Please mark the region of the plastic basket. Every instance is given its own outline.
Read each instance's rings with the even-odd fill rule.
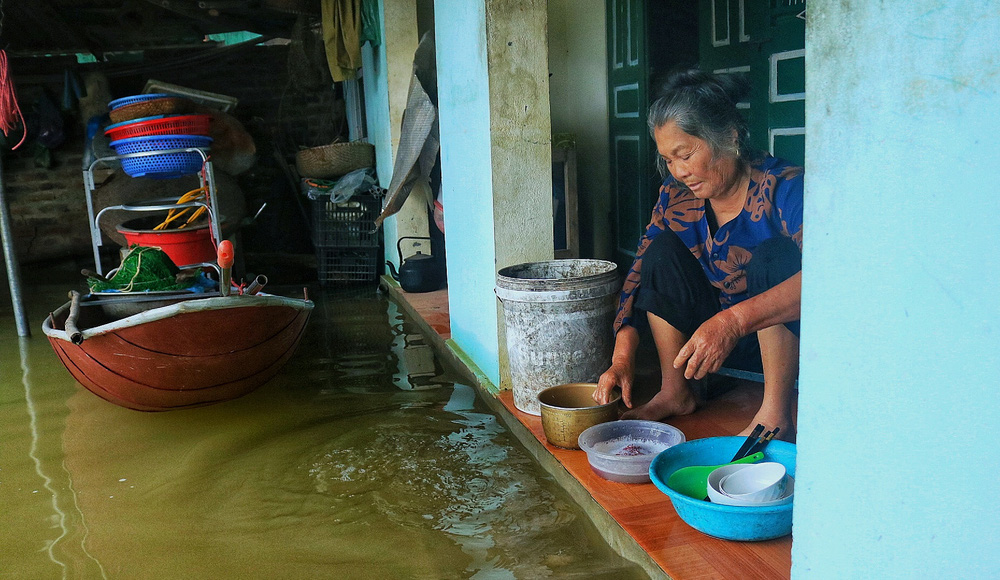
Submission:
[[[327,247],[317,246],[316,251],[318,279],[321,285],[326,286],[350,283],[375,282],[379,271],[381,251],[380,247],[361,248]]]
[[[171,96],[139,101],[128,105],[124,105],[109,111],[108,116],[113,123],[122,123],[148,117],[167,115],[178,115],[195,113],[196,104],[188,99]]]
[[[191,152],[159,153],[151,155],[120,159],[122,167],[129,176],[138,177],[171,178],[196,173],[202,169],[203,157],[197,152]],[[120,155],[177,149],[196,148],[208,149],[212,141],[210,137],[191,135],[168,135],[160,136],[134,137],[111,142],[110,146]]]
[[[373,247],[379,245],[379,237],[375,230],[374,221],[380,213],[380,200],[369,195],[354,195],[350,200],[340,203],[333,203],[327,198],[312,201],[312,241],[315,246],[336,247]]]
[[[355,141],[353,142],[338,143],[301,150],[296,153],[296,168],[301,176],[321,179],[339,177],[358,169],[375,166],[375,150],[374,145],[365,142]]]
[[[108,107],[113,110],[121,107],[149,100],[172,96],[165,93],[151,93],[149,94],[143,94],[124,97],[110,101]]]
[[[168,135],[181,135],[208,136],[209,132],[211,119],[211,115],[166,115],[142,118],[136,120],[110,125],[105,129],[105,134],[113,141],[134,137]]]

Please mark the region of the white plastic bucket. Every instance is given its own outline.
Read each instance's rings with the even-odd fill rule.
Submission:
[[[514,403],[522,412],[541,415],[537,394],[547,387],[574,382],[596,382],[600,375],[609,368],[613,347],[613,322],[621,283],[614,262],[588,259],[567,259],[519,264],[501,269],[497,275],[496,293],[502,303]]]

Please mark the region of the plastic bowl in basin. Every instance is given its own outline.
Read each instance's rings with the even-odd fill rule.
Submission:
[[[613,481],[627,483],[641,483],[650,481],[649,468],[650,462],[662,451],[685,441],[685,436],[679,429],[661,422],[637,420],[618,420],[596,425],[587,429],[580,434],[578,441],[580,448],[586,452],[591,467],[598,475]]]
[[[669,497],[679,517],[688,524],[707,535],[728,540],[757,541],[782,537],[792,532],[792,503],[763,506],[730,506],[692,498],[679,493],[668,487],[666,483],[672,473],[680,468],[695,465],[718,465],[728,463],[744,441],[745,437],[716,437],[690,441],[667,449],[655,457],[649,467],[649,475],[655,486]],[[763,461],[774,461],[784,465],[789,475],[795,477],[796,445],[781,441],[771,441],[765,449]]]

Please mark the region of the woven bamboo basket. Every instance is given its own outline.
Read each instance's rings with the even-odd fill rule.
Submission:
[[[374,166],[375,160],[375,149],[373,144],[356,141],[354,142],[338,143],[301,150],[296,155],[296,168],[301,176],[322,179],[340,177],[355,170]]]
[[[120,123],[146,117],[175,114],[186,114],[194,111],[195,103],[191,100],[179,97],[164,97],[140,102],[116,108],[108,112],[112,123]]]

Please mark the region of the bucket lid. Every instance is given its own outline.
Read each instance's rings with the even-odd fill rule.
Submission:
[[[564,259],[525,263],[503,268],[498,272],[496,292],[500,300],[551,301],[577,300],[605,296],[615,292],[621,288],[617,272],[617,265],[610,261],[591,259]]]

